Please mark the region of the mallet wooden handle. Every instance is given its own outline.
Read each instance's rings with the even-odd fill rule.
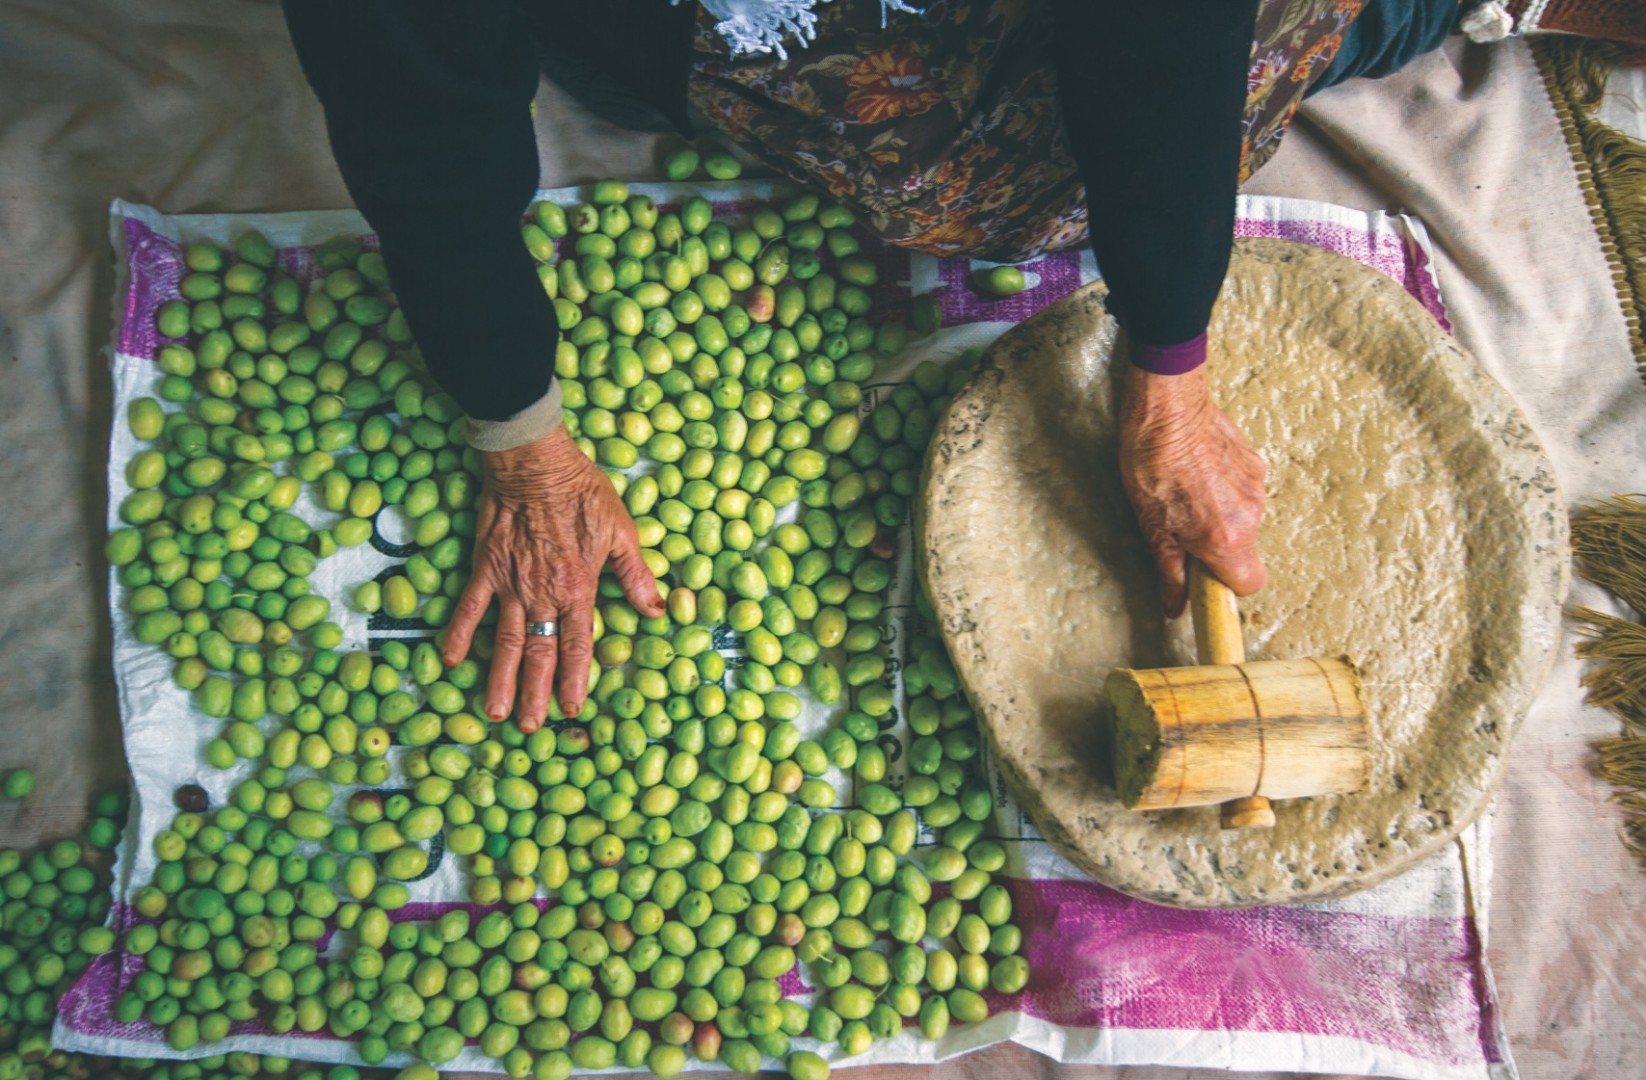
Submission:
[[[1244,642],[1235,594],[1198,560],[1191,558],[1189,562],[1189,605],[1195,633],[1197,660],[1201,665],[1233,665],[1245,662]]]
[[[1235,665],[1245,662],[1244,644],[1235,594],[1196,558],[1189,560],[1189,605],[1195,633],[1198,662],[1203,665]],[[1270,801],[1260,795],[1223,802],[1220,813],[1223,828],[1265,828],[1274,826],[1275,818]]]

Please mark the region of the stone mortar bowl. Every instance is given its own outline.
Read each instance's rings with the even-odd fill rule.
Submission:
[[[1240,604],[1249,659],[1349,655],[1363,670],[1372,742],[1371,782],[1362,792],[1277,802],[1273,830],[1221,830],[1216,806],[1145,812],[1123,809],[1110,780],[1102,688],[1110,669],[1194,664],[1189,620],[1163,620],[1156,574],[1119,481],[1115,424],[1116,325],[1103,308],[1101,283],[1086,287],[1002,336],[949,407],[933,437],[917,513],[917,555],[941,633],[982,722],[994,759],[1041,834],[1088,876],[1135,897],[1184,908],[1234,907],[1324,900],[1375,884],[1437,853],[1485,810],[1503,775],[1507,750],[1550,666],[1568,579],[1567,518],[1548,459],[1515,402],[1395,281],[1345,257],[1286,241],[1240,241],[1211,327],[1211,391],[1267,462],[1269,498],[1260,537],[1270,585]]]

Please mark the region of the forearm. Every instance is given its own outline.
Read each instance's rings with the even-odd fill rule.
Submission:
[[[539,169],[528,107],[537,83],[534,53],[509,3],[497,0],[458,5],[414,0],[285,0],[286,16],[302,66],[324,108],[335,158],[354,199],[379,237],[395,290],[432,374],[475,420],[516,419],[510,438],[544,434],[559,418],[558,401],[548,402],[558,325],[518,234],[521,215],[535,188]]]
[[[540,500],[554,496],[587,461],[566,431],[562,428],[534,441],[495,451],[484,451],[481,456],[486,486],[491,492],[501,497],[521,501]]]
[[[1212,408],[1204,366],[1175,375],[1162,375],[1134,365],[1127,368],[1122,378],[1121,422],[1127,430],[1142,433],[1178,431],[1196,426]]]
[[[1135,5],[1056,0],[1059,86],[1068,135],[1086,185],[1092,247],[1110,294],[1109,308],[1121,321],[1135,345],[1170,346],[1191,343],[1204,332],[1226,270],[1232,236],[1242,136],[1241,124],[1256,5],[1252,0],[1185,0]],[[1162,362],[1175,371],[1192,357],[1181,353]]]

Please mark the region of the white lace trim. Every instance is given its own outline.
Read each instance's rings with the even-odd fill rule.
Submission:
[[[728,43],[733,57],[757,53],[775,53],[781,60],[789,59],[783,42],[792,37],[805,46],[815,39],[817,17],[813,9],[817,3],[828,0],[700,0],[704,7],[718,20],[715,29]],[[883,27],[890,11],[918,13],[906,0],[881,0]],[[671,0],[676,6],[681,0]]]
[[[1509,36],[1514,27],[1514,20],[1504,4],[1494,0],[1472,8],[1463,16],[1459,28],[1472,42],[1483,43],[1501,40]]]
[[[1540,24],[1542,18],[1550,4],[1550,0],[1532,0],[1518,19],[1517,28],[1520,33],[1526,33],[1543,30]]]

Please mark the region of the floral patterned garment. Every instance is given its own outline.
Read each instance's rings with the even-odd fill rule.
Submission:
[[[877,232],[896,244],[936,255],[964,253],[999,261],[1021,261],[1083,242],[1088,231],[1085,195],[1063,126],[1050,54],[1054,19],[1043,0],[927,0],[919,13],[893,13],[882,29],[880,4],[871,0],[837,0],[818,6],[817,41],[782,58],[762,56],[731,60],[709,17],[699,18],[688,91],[693,105],[737,142],[795,180],[825,189],[860,213]],[[1328,67],[1365,0],[1263,0],[1257,19],[1243,125],[1242,181],[1271,157],[1311,83]]]

